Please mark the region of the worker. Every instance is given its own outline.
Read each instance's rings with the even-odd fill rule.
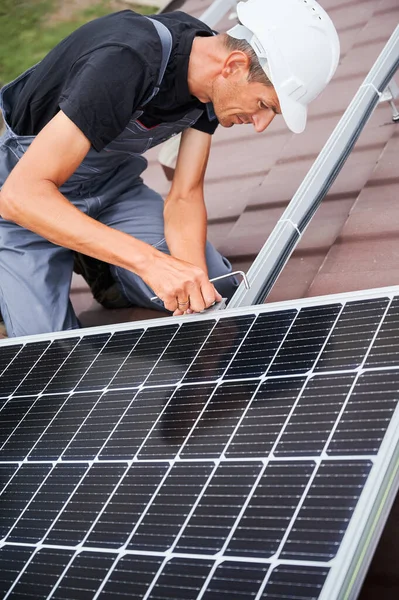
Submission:
[[[302,132],[306,125],[307,105],[323,90],[335,72],[339,57],[339,42],[335,28],[326,13],[315,0],[250,0],[237,4],[239,23],[225,34],[215,34],[206,24],[180,11],[147,17],[125,10],[88,22],[57,45],[44,59],[1,90],[1,106],[7,130],[0,140],[0,308],[9,337],[79,328],[69,297],[75,253],[108,266],[114,290],[127,305],[156,308],[178,315],[202,311],[224,296],[231,297],[237,284],[231,277],[214,287],[209,279],[231,272],[231,266],[206,239],[206,214],[203,185],[212,136],[218,124],[225,127],[250,123],[261,134],[280,113],[292,132]],[[148,149],[183,131],[174,177],[166,200],[143,183],[141,176],[147,163],[142,155]]]

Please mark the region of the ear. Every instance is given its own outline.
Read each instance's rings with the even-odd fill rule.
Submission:
[[[227,79],[228,78],[238,79],[243,76],[247,77],[249,71],[250,63],[250,58],[244,52],[236,50],[229,53],[225,59],[222,70],[222,76]]]

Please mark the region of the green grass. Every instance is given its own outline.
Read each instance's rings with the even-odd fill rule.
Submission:
[[[76,13],[70,20],[60,22],[50,25],[46,23],[49,15],[53,11],[56,4],[53,0],[0,0],[0,85],[7,83],[32,65],[39,61],[60,41],[81,25],[94,18],[106,15],[112,11],[109,0],[103,0],[86,10]],[[151,14],[157,11],[157,6],[142,6],[138,4],[131,8],[143,14]]]

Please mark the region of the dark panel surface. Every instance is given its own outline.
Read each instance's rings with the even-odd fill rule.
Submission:
[[[366,362],[366,367],[399,366],[399,339],[398,335],[399,325],[399,297],[395,297],[392,301],[382,323],[375,340],[368,355]]]
[[[56,374],[58,370],[67,358],[79,340],[79,338],[69,338],[64,340],[57,340],[53,341],[23,381],[20,386],[19,385],[13,394],[19,396],[24,395],[36,395],[45,389],[48,383]]]
[[[281,311],[253,308],[249,314],[213,313],[198,320],[167,321],[167,326],[151,323],[147,329],[121,328],[116,332],[69,337],[0,347],[0,582],[0,597],[84,600],[91,598],[170,600],[318,600],[329,570],[346,568],[352,558],[338,553],[353,516],[368,478],[385,469],[380,448],[393,452],[386,438],[387,428],[393,441],[399,389],[398,301],[385,298],[305,306]],[[365,533],[367,506],[355,525]]]
[[[260,600],[290,600],[294,599],[307,600],[313,600],[319,597],[319,595],[327,577],[329,570],[328,568],[322,568],[307,566],[299,569],[295,566],[289,566],[283,565],[277,567],[273,570],[262,595]]]
[[[45,539],[46,543],[54,545],[67,545],[74,546],[82,542],[113,492],[128,468],[126,464],[93,464],[87,472],[79,485],[50,529]]]
[[[93,362],[90,368],[77,385],[76,391],[91,390],[100,390],[106,387],[124,362],[132,350],[143,333],[143,330],[136,330],[127,332],[123,331],[114,333]]]
[[[214,390],[214,386],[206,385],[201,387],[193,386],[183,386],[177,389],[174,394],[166,404],[163,396],[164,392],[160,393],[164,406],[162,413],[159,411],[159,418],[144,444],[138,455],[141,459],[159,459],[174,458],[202,412],[206,406],[211,394]]]
[[[72,494],[74,489],[87,469],[87,465],[81,464],[59,464],[54,467],[21,516],[7,536],[7,542],[33,543],[37,543],[44,537],[52,523],[57,517],[59,513]],[[16,488],[15,492],[18,496],[20,491]]]
[[[122,557],[115,566],[98,597],[102,600],[113,600],[116,598],[121,598],[126,599],[127,592],[131,600],[142,600],[149,588],[163,561],[162,557],[144,556],[142,557],[132,555]]]
[[[250,456],[259,457],[268,456],[279,436],[284,425],[305,382],[306,378],[288,378],[290,379],[267,380],[262,384],[256,393],[226,450],[225,455],[232,458]]]
[[[52,598],[59,600],[69,600],[73,598],[76,600],[86,600],[93,598],[103,580],[116,559],[116,554],[80,552],[73,560],[65,575],[60,579],[58,583]]]
[[[143,519],[137,527],[127,549],[154,551],[166,551],[171,547],[174,541],[203,488],[212,472],[213,467],[211,463],[196,463],[192,464],[186,463],[181,463],[173,466],[151,503]]]
[[[20,516],[51,470],[51,463],[44,465],[22,465],[4,490],[0,497],[0,539],[6,536],[9,531],[16,521]]]
[[[328,305],[324,306],[302,308],[299,312],[270,367],[267,371],[268,375],[285,375],[291,373],[304,373],[312,368],[317,357],[341,309],[341,305]]]
[[[345,529],[345,525],[351,517],[373,463],[368,462],[334,461],[320,465],[302,506],[293,524],[292,529],[282,549],[281,558],[292,558],[305,560],[328,561],[334,557],[342,540]]]
[[[73,551],[52,549],[42,549],[35,553],[20,577],[16,582],[9,597],[15,600],[26,598],[37,599],[46,598],[51,592],[57,581],[72,557],[74,553]]]
[[[129,390],[127,391],[108,392],[101,396],[100,401],[94,406],[81,425],[76,431],[73,437],[63,453],[63,459],[68,460],[93,460],[100,451],[134,399],[136,391]],[[87,396],[83,395],[83,401]]]
[[[366,301],[349,302],[343,309],[325,347],[322,352],[315,368],[316,371],[328,371],[340,369],[350,369],[358,367],[362,362],[388,305],[388,299],[378,299]]]
[[[237,526],[226,550],[227,555],[269,558],[278,551],[281,541],[298,505],[298,501],[305,491],[315,467],[314,462],[281,462],[268,464],[258,485]]]
[[[146,331],[119,370],[110,384],[110,388],[136,387],[143,383],[165,349],[168,345],[178,329],[178,325],[170,325],[160,328],[151,328]]]
[[[343,413],[338,423],[337,428],[327,449],[328,454],[332,455],[359,454],[369,455],[377,453],[386,431],[386,427],[390,420],[395,410],[399,400],[399,369],[390,372],[388,377],[386,372],[373,372],[363,373],[357,381],[354,389],[346,405]]]
[[[213,381],[221,377],[248,331],[255,318],[253,315],[242,317],[236,317],[229,319],[224,319],[218,322],[194,362],[189,369],[184,378],[184,382],[190,383],[202,381]]]
[[[106,548],[119,548],[125,544],[142,513],[156,491],[167,471],[169,465],[163,464],[142,465],[133,464],[123,477],[92,529],[85,543],[88,546],[100,546]]]
[[[205,600],[231,600],[232,598],[254,600],[269,569],[269,565],[256,563],[242,563],[238,564],[230,561],[225,561],[218,566],[211,579],[202,598]]]
[[[38,342],[34,344],[26,344],[10,364],[3,372],[0,377],[0,397],[4,397],[8,396],[14,392],[49,345],[49,342]]]
[[[198,560],[189,560],[182,558],[175,558],[166,563],[148,598],[152,600],[158,600],[162,598],[164,600],[196,600],[213,565],[212,561]]]
[[[95,335],[89,335],[81,339],[63,365],[61,370],[58,371],[50,382],[46,389],[46,393],[70,392],[74,389],[76,385],[95,359],[111,335],[110,333]]]
[[[213,475],[187,524],[184,529],[176,547],[177,552],[191,552],[195,554],[215,554],[221,550],[261,471],[262,465],[254,462],[250,464],[238,463],[220,464]]]
[[[33,548],[13,546],[4,546],[0,548],[0,592],[2,599],[20,574],[21,571],[32,555],[34,550]]]
[[[191,363],[207,338],[210,332],[215,325],[215,321],[211,320],[209,321],[184,323],[175,335],[166,349],[146,381],[146,385],[175,384],[182,379]]]
[[[209,402],[206,411],[199,420],[189,437],[180,454],[184,458],[209,457],[219,457],[223,451],[240,419],[248,405],[257,386],[257,382],[246,382],[242,383],[229,383],[219,386]]]
[[[297,313],[297,310],[292,310],[258,315],[254,324],[245,339],[239,352],[234,358],[225,376],[226,379],[252,377],[258,377],[264,374],[285,336]]]

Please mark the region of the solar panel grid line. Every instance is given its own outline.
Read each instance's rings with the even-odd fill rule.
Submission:
[[[396,495],[399,466],[399,406],[398,406],[388,428],[377,457],[373,456],[374,464],[371,474],[365,484],[346,531],[337,554],[330,562],[332,566],[330,578],[328,577],[318,600],[329,600],[333,597],[337,597],[338,591],[345,589],[346,593],[345,598],[355,599],[356,595],[352,590],[357,571],[361,567],[365,573],[380,537],[376,535],[371,542],[373,530],[378,528],[380,534],[384,524],[384,520],[379,520],[383,511],[387,517]],[[354,557],[352,565],[348,564],[347,559],[349,555]],[[386,503],[383,509],[381,507],[387,496],[390,496],[390,501]],[[396,448],[396,453],[392,456],[391,448]],[[368,554],[368,560],[364,562],[364,554]],[[387,479],[388,486],[383,485]],[[387,457],[391,457],[388,465]],[[364,566],[360,565],[362,559]],[[346,579],[347,585],[343,586]],[[367,527],[363,526],[366,521]]]
[[[98,358],[104,350],[109,343],[112,338],[114,334],[111,334],[108,338],[103,345],[101,349],[99,349],[96,355],[92,361],[90,363],[84,372],[76,383],[71,391],[78,391],[78,389],[79,385],[93,366]],[[83,390],[86,391],[88,390]]]
[[[284,422],[281,427],[279,432],[270,450],[269,455],[269,459],[272,458],[276,460],[275,451],[288,425],[295,410],[298,405],[306,387],[310,377],[308,376],[304,381],[301,389],[298,393],[297,397],[288,413]],[[286,458],[284,456],[284,461]]]
[[[6,358],[2,363],[0,371],[0,377],[2,376],[5,371],[9,366],[17,357],[19,353],[20,353],[24,346],[24,344],[17,344],[19,345],[14,345],[5,347],[4,350],[6,351],[7,355],[13,357],[10,359]]]
[[[202,490],[199,494],[191,509],[188,513],[178,533],[175,537],[174,541],[170,547],[167,552],[167,556],[175,555],[174,549],[177,545],[181,536],[183,533],[188,523],[195,511],[207,489],[213,477],[216,472],[218,467],[219,461],[216,460],[212,461],[214,465],[210,473],[203,486]]]
[[[26,412],[20,420],[15,426],[13,430],[9,433],[3,442],[4,443],[0,443],[0,452],[4,447],[18,428],[22,422],[34,408],[35,404],[38,404],[41,397],[41,395],[38,395],[34,401],[32,403]],[[7,408],[12,405],[12,400],[7,401]]]
[[[185,371],[180,380],[180,384],[182,382],[199,355],[212,335],[213,332],[217,326],[218,322],[217,320],[214,320],[213,325],[200,346],[195,355],[192,359]],[[150,379],[150,374],[149,376],[147,379]],[[160,358],[161,360],[162,358],[162,354]]]
[[[298,375],[307,372],[312,368],[321,348],[325,342],[325,339],[329,334],[338,314],[342,309],[342,303],[337,303],[316,307],[311,306],[301,308],[293,323],[284,343],[276,356],[271,363],[267,371],[267,375],[286,375],[290,372],[294,372]]]
[[[360,352],[364,346],[359,347],[359,343],[369,345],[372,341],[374,336],[371,330],[372,327],[376,336],[375,320],[380,312],[380,324],[377,323],[377,332],[382,323],[389,308],[390,300],[387,298],[368,300],[368,308],[365,307],[365,302],[359,302],[347,303],[344,307],[337,322],[331,332],[326,344],[328,350],[316,362],[314,369],[315,372],[323,372],[336,369],[341,369],[343,358],[345,366],[349,368],[359,367],[361,364],[350,364],[349,357],[362,361]],[[328,367],[321,363],[330,361],[336,363],[339,356],[341,357],[337,364]],[[357,358],[352,354],[357,351],[359,356]],[[353,352],[348,357],[348,351]]]
[[[97,600],[102,592],[114,570],[117,566],[118,565],[118,561],[122,559],[120,558],[124,555],[118,554],[116,559],[101,582],[98,588],[93,596],[91,600]]]
[[[124,366],[127,362],[129,358],[137,347],[140,342],[143,338],[146,333],[146,329],[143,329],[141,334],[126,356],[124,360],[122,360],[120,365],[108,383],[106,387],[106,391],[107,390],[112,388],[112,382],[117,378],[118,374],[123,368]]]
[[[398,329],[399,317],[399,306],[398,297],[394,297],[392,300],[391,305],[384,321],[381,327],[379,336],[369,354],[367,362],[367,367],[371,368],[380,367],[383,365],[392,366],[392,364],[399,364],[399,353],[396,333]]]
[[[280,351],[294,325],[295,322],[298,317],[300,311],[297,311],[296,315],[294,317],[291,321],[291,323],[288,328],[277,348],[272,359],[271,359],[267,368],[263,374],[263,377],[266,377],[268,372],[270,368]]]
[[[25,564],[22,568],[19,574],[10,587],[8,591],[5,595],[3,599],[3,600],[7,600],[12,593],[14,589],[23,576],[25,572],[39,550],[39,548],[36,548],[31,555]]]
[[[13,397],[20,396],[27,396],[39,394],[43,394],[46,388],[62,367],[73,352],[81,338],[69,338],[66,340],[55,340],[48,346],[43,354],[38,360],[31,370],[13,393]],[[43,382],[43,373],[39,373],[41,369],[46,371],[46,363],[52,361],[55,363],[56,366],[49,380]],[[39,389],[29,389],[29,385],[35,385],[39,385]],[[61,348],[67,352],[64,359],[61,354]]]
[[[84,335],[82,333],[79,341],[64,363],[62,370],[59,370],[46,387],[45,393],[61,393],[74,391],[77,385],[110,338],[112,334],[108,332],[103,333]],[[70,337],[65,338],[70,340]]]
[[[71,491],[69,497],[65,501],[62,507],[59,511],[57,515],[43,535],[41,539],[37,544],[38,545],[44,544],[44,540],[46,539],[50,532],[61,518],[70,501],[73,497],[80,486],[82,482],[90,470],[91,465],[87,463],[87,468],[82,474],[79,480]],[[53,546],[55,547],[61,548],[65,547],[61,544],[58,544]],[[76,464],[75,462],[70,464]],[[80,464],[85,464],[83,463],[77,463]]]
[[[124,479],[127,475],[129,471],[131,465],[126,463],[126,467],[124,472],[106,501],[105,502],[95,518],[92,523],[82,540],[77,546],[77,548],[84,548],[85,543],[88,538],[108,506],[117,492]]]
[[[313,483],[317,474],[318,467],[321,461],[314,458],[311,462],[315,463],[312,472],[304,489],[299,500],[298,500],[296,509],[295,509],[277,548],[274,554],[267,558],[270,563],[272,568],[280,562],[278,558],[285,543],[287,539],[291,532],[293,526],[295,522],[300,510]],[[265,468],[266,469],[268,465],[272,463],[271,459],[269,459]]]
[[[173,465],[172,461],[169,462],[169,467],[160,481],[158,485],[154,491],[152,496],[145,507],[137,521],[133,527],[128,537],[125,542],[121,548],[121,551],[126,550],[131,540],[138,529],[144,520],[158,494],[168,477],[171,472]]]
[[[163,412],[160,412],[159,416],[151,429],[148,433],[146,437],[143,441],[135,456],[138,457],[142,449],[154,430],[159,421],[161,420],[162,416],[167,409],[168,404],[171,402],[174,396],[177,392],[180,386],[176,386],[175,390],[172,394],[168,403],[164,408]],[[195,420],[194,423],[189,431],[186,436],[187,441],[194,430],[212,399],[216,392],[219,386],[217,384],[214,389],[211,393],[203,408]],[[184,447],[185,443],[184,441],[176,455],[176,459],[181,459],[180,454]]]
[[[52,342],[48,342],[43,344],[43,349],[41,353],[39,347],[39,353],[40,353],[31,365],[18,383],[17,387],[19,387],[28,376],[35,366],[41,359]],[[13,369],[17,361],[13,360],[8,367],[4,371],[2,375],[6,377],[12,373],[8,373],[9,370]],[[29,353],[31,346],[26,343],[18,354],[18,359],[21,358],[25,349]],[[12,392],[5,394],[7,396],[12,397],[16,389],[13,384]],[[0,397],[5,397],[1,390],[2,381],[0,378]]]
[[[390,298],[383,315],[379,323],[371,340],[368,348],[360,365],[359,364],[359,369],[365,369],[367,361],[374,344],[380,332],[386,318],[392,306],[394,299]]]
[[[310,370],[308,371],[311,373],[314,371],[315,367],[319,361],[324,351],[327,346],[330,339],[336,326],[339,321],[342,314],[345,308],[345,304],[343,303],[342,302],[341,307],[338,311],[335,319],[331,327],[329,332],[324,341],[316,357]]]
[[[141,391],[148,389],[140,387],[137,392],[133,397],[129,405],[121,416],[118,421],[97,453],[96,458],[100,461],[102,452],[106,448],[109,441],[112,440],[113,435],[117,430],[120,424],[122,423],[130,408],[132,408]],[[167,409],[167,407],[173,396],[177,390],[175,389],[172,393],[169,399],[165,404],[164,408],[160,412],[154,422],[152,426],[149,430],[145,435],[144,440],[140,443],[139,447],[135,452],[132,458],[129,460],[136,461],[141,449],[155,428],[159,420]]]
[[[133,403],[139,392],[140,391],[136,391],[127,406],[123,411],[122,414],[104,441],[92,460],[98,460],[100,455],[102,451],[113,434]],[[62,454],[66,454],[71,446],[74,442],[89,420],[91,416],[104,398],[105,392],[103,392],[87,416],[77,430],[65,448]]]
[[[50,592],[47,596],[46,600],[50,600],[54,595],[64,576],[67,572],[71,566],[75,559],[78,554],[77,550],[71,557],[69,561],[60,575],[57,581]]]
[[[39,436],[27,454],[25,458],[27,459],[29,455],[35,448],[49,429],[60,413],[67,403],[71,396],[71,394],[67,395],[66,394],[66,398],[57,411],[52,418],[43,431]]]
[[[267,459],[261,459],[260,461],[263,465],[253,485],[251,490],[248,494],[246,499],[233,525],[230,530],[230,532],[227,536],[224,543],[218,553],[219,556],[223,556],[225,551],[229,544],[231,539],[233,536],[237,527],[249,504],[264,474],[266,469],[269,462]],[[268,563],[270,558],[267,558]]]
[[[360,371],[355,377],[351,387],[343,404],[337,416],[334,424],[331,429],[331,431],[324,445],[324,447],[320,454],[320,458],[323,460],[328,460],[331,458],[327,451],[329,445],[335,434],[342,416],[345,411],[351,396],[355,388],[360,376]]]
[[[162,365],[168,354],[174,350],[174,345],[181,333],[189,328],[193,329],[193,322],[189,321],[182,324],[172,337],[172,338],[145,379],[143,383],[144,387],[151,386],[160,386],[174,384],[181,382],[192,364],[214,329],[217,323],[216,319],[210,319],[208,322],[208,326],[209,330],[204,334],[206,335],[195,351],[191,359],[179,375],[177,381],[168,381],[164,384],[153,383],[151,379],[156,377],[157,370],[162,371]]]
[[[257,316],[253,314],[251,315],[246,315],[238,319],[236,318],[219,319],[215,326],[182,379],[183,384],[195,383],[199,384],[214,381],[221,381],[226,372],[248,336],[253,326]],[[214,366],[216,361],[216,368],[219,374],[213,376],[210,374],[208,378],[195,378],[195,371],[194,366],[199,363],[200,368],[204,368],[203,362],[209,357],[207,364]],[[252,322],[245,329],[242,336],[238,335],[238,342],[231,352],[231,342],[235,343],[236,339],[231,340],[231,336],[227,338],[229,329],[236,329],[236,335],[238,327],[249,322],[252,318]],[[217,359],[220,359],[220,353],[227,348],[227,353],[232,355],[224,361],[225,365],[220,367],[215,358],[215,352]],[[223,340],[218,339],[223,332]],[[227,341],[227,345],[222,344]],[[231,330],[231,334],[235,333]]]
[[[125,332],[122,331],[113,333],[99,353],[90,367],[79,381],[75,389],[77,391],[106,390],[130,355],[134,350],[145,332],[143,329],[132,329]],[[113,355],[113,351],[117,352],[117,358]],[[98,378],[98,383],[95,382]]]
[[[261,385],[261,381],[257,386],[249,399],[247,407],[243,412],[227,441],[225,444],[224,448],[220,454],[220,458],[225,458],[225,452],[228,447],[231,440],[234,436],[250,407],[252,402],[258,391]],[[219,386],[215,386],[214,392],[210,396],[207,403],[204,407],[190,431],[187,435],[185,442],[181,447],[177,456],[179,456],[184,449],[186,442],[188,443],[191,434],[200,420],[202,415],[206,412],[207,407],[216,393],[218,388],[221,384],[217,385]]]
[[[208,575],[205,580],[201,589],[197,595],[197,596],[196,600],[201,600],[208,587],[208,585],[212,579],[215,573],[218,566],[218,565],[217,561],[215,561]]]
[[[153,580],[145,594],[142,600],[148,600],[164,570],[167,565],[169,561],[169,557],[166,557],[161,564],[158,570],[158,571],[154,577]]]

